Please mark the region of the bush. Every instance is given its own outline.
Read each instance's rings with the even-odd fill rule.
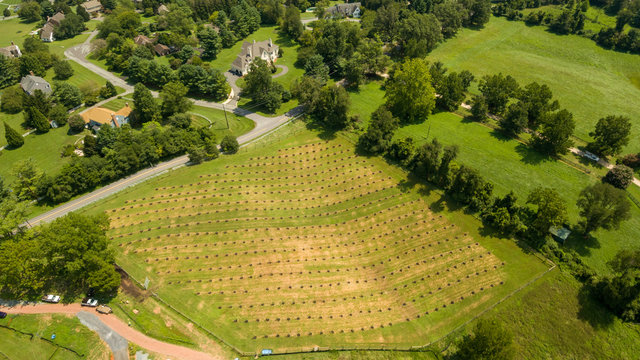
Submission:
[[[633,169],[640,168],[640,154],[628,154],[621,159],[621,163]]]
[[[68,121],[70,129],[74,132],[76,133],[80,132],[84,129],[85,125],[84,119],[79,115],[75,114],[70,117]]]
[[[237,140],[234,136],[230,135],[226,135],[222,140],[220,144],[222,151],[226,153],[232,154],[237,152],[239,148],[239,144]]]
[[[54,63],[53,67],[55,75],[56,80],[65,80],[73,76],[74,72],[68,61],[62,60],[63,61],[58,61]]]
[[[194,164],[199,164],[201,163],[205,160],[206,154],[203,148],[193,146],[188,149],[188,153],[189,161]]]

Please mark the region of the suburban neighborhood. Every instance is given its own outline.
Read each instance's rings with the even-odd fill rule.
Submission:
[[[0,358],[15,360],[48,359],[191,359],[408,359],[433,360],[540,359],[638,359],[640,343],[640,0],[527,2],[479,0],[423,1],[217,0],[0,0]]]

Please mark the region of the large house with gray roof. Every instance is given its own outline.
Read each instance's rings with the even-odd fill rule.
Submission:
[[[233,62],[231,66],[231,72],[235,73],[241,76],[248,74],[251,64],[256,56],[268,62],[273,62],[278,58],[279,46],[274,44],[271,39],[259,42],[253,41],[252,43],[248,42],[244,42],[242,45],[242,49],[239,55]]]

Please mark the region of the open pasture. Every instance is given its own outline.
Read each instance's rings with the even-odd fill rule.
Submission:
[[[150,278],[152,289],[166,301],[241,350],[248,351],[270,348],[277,351],[311,349],[315,346],[401,346],[422,345],[447,333],[546,268],[538,259],[523,254],[513,244],[489,240],[482,244],[476,229],[469,230],[467,215],[458,214],[462,227],[443,208],[443,203],[431,203],[417,191],[399,187],[397,173],[379,160],[354,155],[353,145],[343,140],[323,142],[308,133],[287,140],[287,146],[269,150],[261,148],[199,166],[175,171],[172,175],[154,180],[120,199],[106,201],[111,222],[110,236],[119,254],[117,262],[138,279]]]

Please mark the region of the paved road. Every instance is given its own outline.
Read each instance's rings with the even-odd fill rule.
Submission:
[[[150,168],[144,169],[134,174],[70,201],[28,221],[28,226],[34,226],[43,223],[49,222],[70,212],[75,211],[87,205],[116,193],[124,189],[165,172],[186,165],[189,157],[183,155]],[[224,104],[200,100],[194,100],[195,105],[230,111],[237,115],[246,117],[254,121],[256,125],[251,131],[238,137],[238,141],[241,145],[249,142],[277,128],[292,119],[302,114],[302,107],[296,107],[286,114],[274,117],[266,117],[239,107],[235,104]],[[69,49],[65,51],[65,55],[88,69],[97,73],[117,86],[124,88],[127,92],[133,91],[133,87],[121,79],[109,72],[87,61],[86,56],[89,52],[88,42],[95,34],[94,32],[85,43]]]
[[[128,351],[128,341],[101,321],[96,314],[83,311],[76,314],[81,323],[91,330],[97,333],[103,341],[105,341],[110,348],[113,355],[114,360],[129,360]]]
[[[135,330],[114,315],[103,315],[83,307],[79,304],[30,304],[26,305],[18,305],[11,307],[0,305],[0,310],[12,314],[35,314],[56,313],[77,315],[83,324],[87,323],[89,328],[98,332],[101,337],[106,336],[109,340],[102,338],[110,345],[113,343],[117,350],[122,344],[122,338],[136,344],[145,349],[174,359],[193,360],[213,360],[224,359],[223,355],[216,356],[180,346],[159,341],[151,338]],[[124,359],[128,359],[127,355]]]

